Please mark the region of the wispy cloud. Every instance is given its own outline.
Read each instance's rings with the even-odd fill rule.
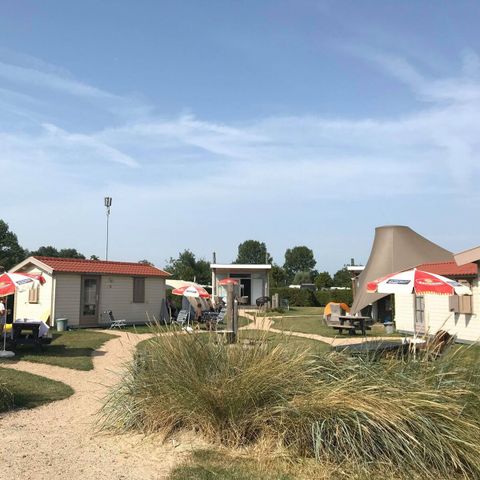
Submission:
[[[16,67],[0,62],[0,78],[8,80],[5,94],[13,105],[32,111],[32,129],[27,131],[0,130],[0,165],[8,170],[10,180],[5,187],[5,197],[13,199],[18,185],[29,184],[32,198],[25,198],[20,206],[13,200],[7,204],[11,216],[29,216],[30,227],[53,229],[63,222],[79,234],[85,224],[101,229],[100,218],[89,218],[97,198],[107,191],[122,199],[121,228],[128,230],[133,222],[139,237],[161,237],[166,222],[174,223],[185,214],[185,203],[191,219],[201,219],[207,228],[215,214],[227,219],[231,212],[231,200],[239,211],[248,212],[249,224],[262,231],[262,222],[256,218],[256,212],[266,208],[277,221],[282,221],[281,211],[302,211],[306,202],[334,210],[336,203],[348,201],[358,218],[375,203],[382,209],[411,204],[418,198],[460,197],[476,188],[480,179],[480,79],[478,75],[478,58],[472,51],[465,57],[463,69],[458,75],[434,79],[403,58],[369,52],[363,56],[407,87],[419,101],[417,111],[401,117],[386,119],[330,119],[320,115],[272,117],[242,122],[212,122],[190,114],[169,118],[155,116],[149,104],[132,104],[143,114],[129,116],[126,122],[120,114],[114,121],[85,132],[58,122],[40,120],[35,116],[36,108],[43,107],[42,97],[30,103],[29,85],[97,101],[110,111],[119,111],[130,104],[124,98],[70,78],[60,71],[43,72],[36,68]],[[28,210],[37,204],[35,194],[51,214],[48,218],[34,219]],[[188,221],[172,239],[162,240],[178,250],[178,238],[190,231]],[[68,213],[58,201],[58,189],[69,199]],[[25,86],[25,91],[12,90],[9,82]],[[119,243],[119,254],[133,247]],[[74,223],[69,216],[73,209],[78,217]],[[55,188],[44,188],[48,177]]]

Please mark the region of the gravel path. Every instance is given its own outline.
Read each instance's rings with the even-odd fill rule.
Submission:
[[[26,371],[66,383],[74,389],[75,393],[67,399],[47,404],[34,409],[16,411],[0,415],[0,479],[5,480],[78,480],[96,480],[109,479],[142,480],[165,479],[172,467],[184,459],[195,446],[187,439],[162,443],[160,438],[154,436],[146,438],[140,435],[108,435],[95,431],[96,414],[109,387],[118,382],[123,363],[131,358],[135,345],[149,336],[115,331],[118,337],[109,341],[94,354],[94,369],[87,372],[22,361],[7,367]]]

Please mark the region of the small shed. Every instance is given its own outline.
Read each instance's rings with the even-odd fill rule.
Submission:
[[[125,319],[128,324],[145,323],[148,315],[158,317],[160,313],[162,303],[165,299],[165,280],[170,274],[153,266],[139,263],[33,256],[28,258],[9,271],[14,272],[41,273],[47,282],[37,289],[15,294],[14,318],[41,318],[50,317],[50,324],[54,325],[54,319],[68,318],[70,327],[92,327],[108,325],[110,319],[104,313],[111,309],[117,319]]]
[[[240,295],[246,298],[247,305],[254,305],[257,298],[264,296],[269,296],[269,273],[271,269],[271,264],[221,264],[211,263],[212,277],[212,295],[215,297],[222,297],[226,296],[226,288],[218,284],[219,281],[226,278],[232,278],[238,280],[240,289]]]

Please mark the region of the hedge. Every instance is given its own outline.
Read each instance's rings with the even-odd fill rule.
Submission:
[[[280,300],[287,299],[291,306],[304,306],[308,307],[319,306],[325,306],[327,303],[332,302],[346,303],[351,306],[353,299],[351,290],[320,290],[315,292],[305,289],[294,289],[286,287],[280,288],[272,288],[270,292],[272,296],[278,292]]]

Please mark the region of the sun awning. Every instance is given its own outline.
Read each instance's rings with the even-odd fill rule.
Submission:
[[[351,310],[355,314],[370,304],[390,294],[369,293],[366,290],[366,284],[380,277],[415,267],[423,263],[432,262],[453,261],[453,253],[430,241],[406,226],[384,226],[375,228],[375,236],[369,259],[365,268],[358,278],[355,298]]]

